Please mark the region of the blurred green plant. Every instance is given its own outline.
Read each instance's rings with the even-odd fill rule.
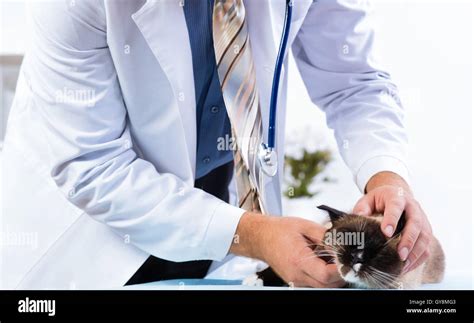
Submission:
[[[321,174],[332,159],[330,150],[319,150],[312,152],[303,149],[302,157],[298,158],[287,156],[285,158],[285,164],[289,169],[288,189],[285,193],[288,198],[312,197],[318,193],[316,192],[311,192],[309,188],[319,174]],[[328,182],[332,179],[326,177],[321,180]]]

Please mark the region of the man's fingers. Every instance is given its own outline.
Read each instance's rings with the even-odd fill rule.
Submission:
[[[405,266],[406,269],[411,270],[415,268],[425,260],[420,261],[422,257],[428,255],[429,257],[429,252],[428,248],[431,238],[425,231],[421,231],[415,244],[407,259]]]
[[[335,283],[340,282],[342,279],[337,269],[336,265],[332,264],[328,264],[323,260],[317,257],[313,258],[305,259],[301,264],[301,270],[324,285],[327,285]]]
[[[331,286],[336,285],[339,287],[344,285],[346,283],[345,282],[340,275],[339,271],[337,270],[337,266],[334,264],[330,264],[324,263],[325,268],[327,273],[326,280],[325,278],[324,282]]]
[[[309,287],[318,288],[334,288],[343,287],[346,283],[342,280],[330,283],[324,283],[319,281],[308,274],[304,273],[305,276],[304,281]]]
[[[374,208],[375,206],[374,199],[372,194],[367,194],[360,198],[356,204],[353,209],[353,213],[359,215],[363,215],[367,216],[373,213]]]
[[[295,282],[294,285],[296,287],[307,287],[318,288],[322,288],[324,287],[323,283],[319,282],[318,280],[303,272],[301,272],[301,275],[300,280]],[[290,281],[290,285],[291,287],[291,283]]]
[[[299,279],[293,282],[286,282],[288,283],[290,287],[304,287],[319,288],[323,288],[324,286],[322,283],[310,276],[303,272],[302,273],[301,271]]]
[[[302,228],[302,232],[305,236],[307,238],[313,242],[314,243],[318,244],[322,244],[324,237],[324,235],[327,229],[324,227],[318,224],[308,221]]]
[[[406,261],[405,266],[403,270],[403,274],[415,269],[425,262],[430,256],[430,252],[428,248],[420,257],[412,263],[408,260]]]
[[[335,288],[342,287],[346,284],[342,279],[335,282],[329,283],[324,283],[316,279],[310,275],[304,272],[301,272],[302,276],[300,280],[294,283],[295,287],[302,287],[323,288]]]
[[[411,263],[423,254],[424,250],[420,251],[420,248],[426,248],[426,242],[429,242],[429,240],[422,244],[420,244],[416,250],[413,250],[415,244],[419,238],[422,228],[422,221],[420,216],[414,212],[417,210],[410,204],[408,204],[405,211],[406,213],[407,221],[404,229],[401,235],[401,240],[398,246],[398,250],[401,260],[405,261],[412,250],[416,253],[411,256]],[[428,237],[424,237],[425,240]]]
[[[404,198],[400,197],[401,198],[393,198],[385,202],[385,206],[383,220],[382,218],[381,228],[384,233],[387,237],[392,237],[393,233],[394,233],[397,226],[399,220],[405,208],[406,203]]]

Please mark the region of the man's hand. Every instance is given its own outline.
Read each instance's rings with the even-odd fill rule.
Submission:
[[[427,217],[419,204],[414,198],[408,185],[402,178],[394,173],[388,172],[381,172],[372,177],[369,181],[366,188],[367,194],[360,199],[354,208],[354,214],[367,215],[377,212],[383,212],[384,216],[381,225],[381,229],[388,238],[392,236],[403,211],[405,211],[406,217],[406,224],[402,233],[402,237],[398,246],[398,250],[401,260],[405,261],[404,273],[414,269],[426,261],[429,256],[429,244],[432,237],[432,229]]]
[[[286,282],[295,286],[324,288],[325,287],[340,287],[344,284],[334,264],[329,264],[317,257],[311,247],[322,241],[326,229],[316,223],[299,218],[287,217],[273,217],[247,212],[242,217],[237,229],[238,239],[235,239],[230,251],[235,254],[259,259],[267,262],[278,275]]]

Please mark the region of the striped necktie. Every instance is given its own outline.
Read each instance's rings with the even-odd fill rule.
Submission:
[[[256,79],[256,73],[251,51],[250,41],[245,16],[245,8],[242,0],[215,0],[213,15],[213,36],[218,73],[225,103],[231,124],[235,147],[234,154],[235,173],[240,207],[244,209],[265,213],[264,203],[262,198],[263,194],[262,175],[257,157],[258,149],[263,137],[262,121]]]

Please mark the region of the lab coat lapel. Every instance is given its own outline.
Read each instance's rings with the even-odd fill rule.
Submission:
[[[185,136],[191,169],[194,177],[195,171],[196,147],[196,119],[194,77],[192,63],[192,55],[190,46],[188,33],[181,0],[168,0],[164,1],[148,0],[132,17],[146,41],[168,78],[174,93],[182,120],[182,126]]]
[[[248,22],[249,33],[252,49],[252,54],[256,68],[257,82],[262,118],[264,143],[268,141],[268,125],[271,87],[273,76],[274,65],[276,58],[278,48],[274,36],[272,25],[272,6],[271,1],[261,1],[249,0],[244,2],[246,10],[246,18]],[[274,215],[278,215],[282,213],[281,198],[281,187],[279,182],[280,170],[275,178],[271,178],[264,175],[264,183],[263,198],[267,207],[267,212]],[[279,153],[279,162],[282,163],[282,153]],[[277,132],[284,131],[277,124]],[[277,148],[279,152],[284,148],[281,146]]]

